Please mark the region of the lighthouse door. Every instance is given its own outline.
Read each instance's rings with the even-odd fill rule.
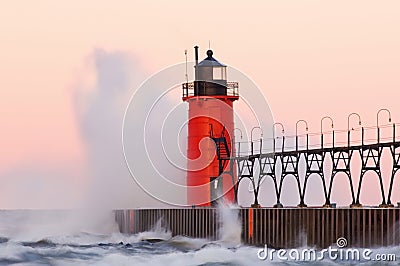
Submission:
[[[222,196],[223,191],[223,187],[222,178],[216,177],[210,177],[210,192],[211,206],[215,207],[217,204],[217,202],[218,198]]]

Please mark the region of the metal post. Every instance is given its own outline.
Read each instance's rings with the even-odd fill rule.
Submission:
[[[378,126],[377,131],[377,139],[379,145],[380,142],[380,129]]]
[[[348,130],[348,147],[350,147],[350,130]]]
[[[364,146],[364,127],[362,127],[362,146]],[[379,134],[379,133],[378,132],[378,134]],[[378,142],[379,144],[379,141]]]
[[[395,129],[395,125],[393,122],[393,144],[396,140],[395,132],[396,130]]]
[[[276,145],[275,138],[273,138],[273,153],[275,153],[275,149]]]
[[[307,132],[306,137],[306,142],[307,148],[306,146],[308,152],[309,144],[309,136]]]
[[[232,148],[231,146],[232,152],[232,156],[230,157],[236,157],[237,152],[235,155],[233,152],[234,151],[236,151],[235,146],[234,140],[236,139],[235,136],[234,132],[236,131],[234,130],[239,130],[240,134],[240,138],[242,141],[243,136],[242,132],[240,128],[235,128],[233,129],[232,144]],[[239,144],[239,155],[240,153],[240,142],[238,142]]]
[[[276,148],[275,133],[275,127],[276,125],[280,125],[282,129],[282,136],[285,133],[283,124],[278,122],[277,122],[273,124],[273,152],[275,152]]]
[[[324,141],[323,134],[321,134],[321,149],[323,149]]]

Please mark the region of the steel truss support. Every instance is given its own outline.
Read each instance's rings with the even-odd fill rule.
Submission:
[[[323,190],[325,199],[325,206],[330,206],[330,199],[329,201],[323,170],[324,170],[323,165],[323,163],[325,159],[327,152],[323,150],[320,150],[316,151],[309,151],[305,153],[306,165],[306,173],[305,178],[302,195],[304,199],[305,195],[307,184],[309,177],[313,174],[317,174],[320,178],[323,186]]]
[[[273,180],[276,199],[277,201],[275,205],[276,206],[283,206],[280,202],[280,193],[278,188],[278,184],[276,176],[276,163],[278,159],[278,157],[273,154],[269,154],[271,155],[261,155],[259,158],[259,164],[260,170],[259,174],[258,191],[262,182],[265,177],[269,177]],[[258,192],[257,195],[258,197]]]
[[[331,152],[330,152],[332,160],[333,167],[331,175],[327,198],[328,198],[328,202],[330,205],[332,192],[332,187],[334,179],[338,173],[343,172],[341,173],[345,173],[348,178],[351,192],[352,200],[352,205],[356,204],[355,203],[355,197],[354,188],[351,176],[350,166],[350,162],[353,154],[353,150],[352,150],[347,147],[342,147],[344,148],[337,148],[331,149]]]
[[[253,185],[253,189],[255,188],[254,175],[254,158],[243,157],[241,158],[239,157],[234,160],[236,163],[238,171],[238,180],[236,184],[234,185],[235,199],[235,203],[238,203],[238,194],[239,186],[242,180],[246,178],[248,178],[252,184]]]
[[[380,183],[380,187],[382,198],[381,206],[385,206],[385,193],[384,191],[382,175],[380,167],[380,163],[383,147],[375,145],[368,146],[362,146],[359,151],[362,161],[361,175],[360,176],[357,195],[356,202],[356,206],[361,206],[360,199],[360,194],[363,180],[365,175],[368,171],[372,171],[376,173],[378,177]]]
[[[387,203],[387,205],[392,205],[391,198],[393,186],[393,184],[396,173],[400,168],[400,143],[397,143],[393,142],[393,145],[390,146],[391,156],[392,154],[393,165],[390,183],[388,194]]]

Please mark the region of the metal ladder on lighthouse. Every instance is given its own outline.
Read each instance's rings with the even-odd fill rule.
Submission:
[[[217,157],[219,165],[218,166],[218,176],[210,176],[210,188],[211,206],[217,206],[217,200],[223,193],[223,181],[221,175],[224,174],[228,174],[232,176],[232,183],[233,181],[233,171],[232,164],[230,164],[231,156],[231,152],[229,148],[227,140],[225,136],[225,128],[224,126],[219,136],[214,136],[213,124],[210,124],[210,138],[214,141],[216,149]]]
[[[220,135],[221,136],[214,136],[213,127],[212,123],[211,125],[210,123],[210,138],[214,141],[216,148],[217,157],[219,162],[219,169],[218,176],[219,176],[223,173],[225,168],[228,164],[231,158],[230,157],[230,151],[225,135],[225,127],[223,127],[222,131]]]

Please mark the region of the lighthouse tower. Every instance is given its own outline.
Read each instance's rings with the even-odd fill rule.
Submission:
[[[220,63],[213,56],[213,51],[207,50],[207,57],[199,63],[198,60],[198,47],[195,45],[195,78],[194,82],[183,84],[183,95],[182,99],[189,104],[188,116],[187,179],[187,201],[188,205],[205,206],[215,205],[217,199],[221,197],[226,201],[230,202],[234,202],[234,185],[237,180],[236,172],[230,159],[234,153],[234,137],[233,133],[234,127],[234,121],[233,102],[239,99],[237,82],[227,82],[226,65]]]

